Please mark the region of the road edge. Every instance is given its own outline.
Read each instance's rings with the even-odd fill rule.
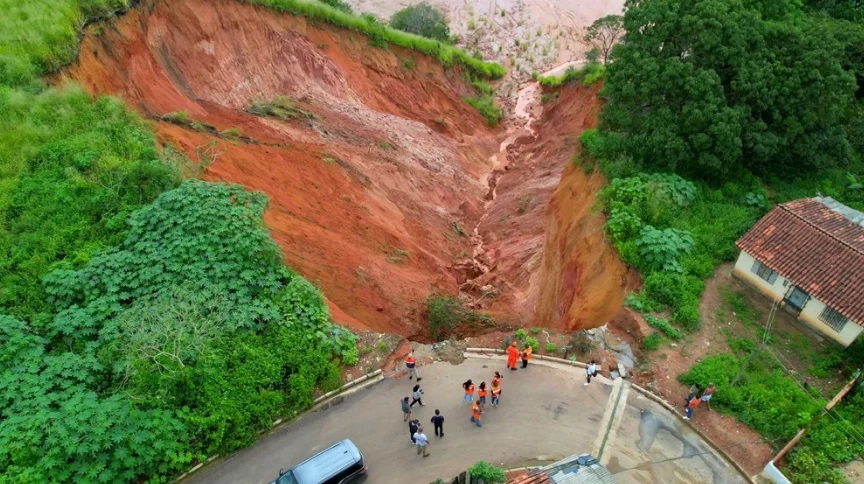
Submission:
[[[258,432],[259,437],[266,433],[270,434],[280,427],[297,421],[310,414],[326,409],[337,398],[346,396],[381,382],[384,378],[382,370],[378,369],[348,382],[337,389],[327,393],[313,400],[313,405],[308,409],[302,412],[296,412],[291,416],[278,419],[272,423],[269,429]],[[201,462],[196,465],[173,480],[173,482],[179,482],[218,459],[232,456],[246,447],[244,447],[226,456],[221,456],[217,454],[209,457],[206,462]]]

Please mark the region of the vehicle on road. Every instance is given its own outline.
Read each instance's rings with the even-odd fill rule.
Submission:
[[[344,439],[286,471],[280,470],[279,477],[269,484],[351,484],[365,480],[367,474],[367,470],[363,456],[355,444],[349,439]]]

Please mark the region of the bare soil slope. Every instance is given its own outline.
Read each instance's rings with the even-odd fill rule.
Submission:
[[[119,96],[153,121],[160,141],[186,152],[194,161],[215,140],[203,178],[237,183],[266,193],[271,201],[265,219],[289,266],[322,287],[336,320],[358,329],[370,329],[422,339],[427,336],[422,320],[424,301],[431,291],[454,295],[467,278],[464,258],[475,251],[477,241],[459,235],[456,226],[470,234],[486,210],[495,209],[488,203],[489,181],[502,140],[509,136],[501,129],[492,129],[462,98],[473,94],[458,69],[444,69],[435,59],[395,47],[375,48],[362,35],[228,0],[146,0],[127,15],[87,29],[79,60],[56,79],[78,81],[88,92]],[[588,213],[558,204],[560,216],[541,216],[566,163],[566,156],[544,158],[543,183],[529,187],[536,201],[530,218],[508,230],[532,239],[512,264],[504,265],[496,274],[502,281],[529,281],[538,265],[524,265],[525,258],[541,258],[548,223],[576,227],[573,220]],[[547,271],[527,289],[523,282],[513,286],[535,295],[506,298],[492,311],[500,316],[515,312],[538,325],[599,325],[612,315],[606,306],[620,304],[623,288],[604,283],[605,290],[593,294],[606,302],[579,306],[580,314],[565,319],[535,318],[529,301],[540,300],[548,277],[584,284],[584,275],[576,277],[566,269]],[[258,116],[250,111],[252,103],[270,101],[282,95],[291,99],[298,110],[292,120]],[[606,259],[612,252],[598,231],[578,239],[580,257]],[[573,105],[594,117],[598,106],[593,92],[579,92],[581,106]],[[598,181],[569,188],[584,191],[582,205],[591,206]],[[577,120],[566,125],[574,139],[586,122]],[[510,200],[520,198],[519,178],[513,178]],[[503,228],[491,223],[477,232],[490,236]],[[552,245],[568,252],[574,248],[556,242]],[[560,292],[554,280],[549,290]]]

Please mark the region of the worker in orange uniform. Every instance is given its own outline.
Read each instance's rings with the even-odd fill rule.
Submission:
[[[409,374],[409,381],[416,377],[418,382],[423,379],[419,376],[416,370],[416,360],[414,356],[414,351],[412,350],[406,357],[404,361]]]
[[[516,371],[517,359],[519,355],[519,352],[516,341],[513,341],[507,350],[508,358],[507,363],[507,367],[512,371]]]
[[[491,382],[491,393],[492,395],[491,404],[497,407],[499,406],[501,393],[502,393],[502,381],[503,377],[500,373],[496,371],[494,376]]]
[[[521,355],[522,365],[523,370],[527,367],[528,363],[528,362],[531,358],[533,350],[532,346],[526,344],[526,346],[523,351]]]
[[[481,382],[481,383],[478,389],[478,403],[482,406],[480,407],[485,407],[487,394],[488,392],[486,382]]]
[[[470,421],[478,427],[482,427],[481,421],[480,421],[483,410],[479,403],[480,402],[474,402],[471,409],[471,417]]]
[[[471,378],[462,384],[464,392],[463,400],[464,402],[473,403],[474,399],[474,392],[475,388]]]

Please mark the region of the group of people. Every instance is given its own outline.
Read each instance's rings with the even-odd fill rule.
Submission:
[[[415,404],[426,406],[422,401],[422,397],[424,393],[419,383],[422,379],[417,372],[416,365],[416,360],[413,349],[407,356],[404,361],[409,375],[409,380],[415,380],[419,382],[412,387],[412,395],[404,397],[401,401],[401,408],[404,416],[403,421],[407,421],[409,425],[409,437],[411,441],[417,448],[417,454],[426,457],[430,455],[427,450],[427,446],[429,441],[419,420],[413,418],[413,408]],[[440,438],[444,437],[443,428],[444,418],[441,414],[439,409],[435,409],[435,415],[431,418],[431,422],[434,426],[435,435]]]
[[[502,391],[502,381],[503,377],[500,373],[496,371],[489,386],[483,380],[477,389],[477,401],[474,400],[475,388],[473,381],[469,379],[462,384],[463,390],[463,401],[471,405],[471,415],[470,422],[475,424],[478,427],[482,427],[481,418],[484,412],[487,401],[487,396],[491,395],[491,400],[490,404],[496,408],[500,405],[500,399]]]
[[[517,361],[521,356],[522,366],[523,369],[527,368],[529,362],[532,356],[533,352],[532,346],[526,343],[524,347],[520,352],[517,342],[513,341],[507,349],[507,353],[508,357],[507,362],[507,367],[512,371],[517,370]]]
[[[698,386],[692,387],[686,399],[684,420],[691,420],[694,410],[703,402],[706,404],[710,412],[710,401],[712,397],[716,392],[716,386],[711,382],[706,389],[700,395]]]

